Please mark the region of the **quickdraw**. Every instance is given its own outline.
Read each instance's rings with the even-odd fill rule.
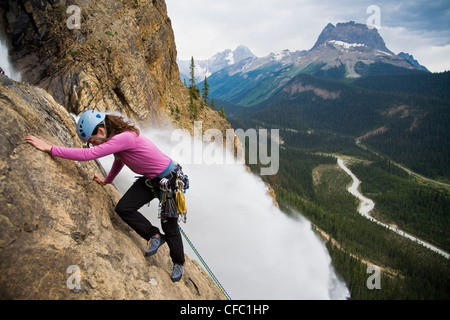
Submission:
[[[162,178],[159,183],[161,192],[159,208],[159,218],[163,219],[166,218],[178,218],[185,223],[187,218],[187,209],[184,195],[189,186],[189,181],[188,176],[184,174],[180,166],[176,166],[176,168],[171,172],[167,178]]]

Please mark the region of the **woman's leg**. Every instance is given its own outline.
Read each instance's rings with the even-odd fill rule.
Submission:
[[[142,215],[138,210],[144,205],[150,202],[154,197],[152,189],[147,186],[145,182],[145,178],[141,177],[135,181],[135,182],[123,196],[117,204],[115,209],[117,213],[122,219],[125,222],[142,237],[148,241],[151,237],[160,233],[159,229],[151,224],[149,220]]]
[[[178,218],[166,218],[161,220],[161,225],[165,235],[165,239],[169,247],[170,251],[170,255],[172,259],[173,263],[175,263],[183,265],[185,261],[184,254],[183,244],[181,234],[178,225]]]

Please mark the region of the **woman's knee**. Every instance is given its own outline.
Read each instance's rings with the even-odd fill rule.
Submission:
[[[123,201],[120,201],[116,204],[115,211],[119,216],[123,216],[129,214],[130,210],[128,205]]]

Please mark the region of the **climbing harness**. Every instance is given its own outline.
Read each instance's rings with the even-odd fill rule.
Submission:
[[[180,226],[178,226],[180,230],[181,233],[190,246],[209,274],[210,276],[218,287],[228,300],[232,300],[228,293],[226,291],[213,273],[201,256],[198,252],[195,247]]]
[[[156,177],[160,180],[154,182],[155,183],[159,184],[159,195],[157,191],[157,187],[153,184],[153,180],[154,179],[146,179],[145,183],[152,191],[155,197],[159,199],[159,204],[158,217],[163,220],[170,218],[178,218],[186,224],[187,209],[184,195],[189,186],[189,177],[183,173],[182,168],[179,164],[171,160],[169,165],[164,172]]]
[[[184,195],[189,186],[189,177],[183,173],[181,166],[177,164],[171,172],[165,177],[161,178],[159,185],[161,191],[159,209],[159,218],[163,219],[168,218],[178,218],[186,224],[187,209]]]

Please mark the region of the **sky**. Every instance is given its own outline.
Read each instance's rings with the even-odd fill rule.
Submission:
[[[204,60],[226,49],[234,49],[240,45],[246,45],[257,57],[263,57],[273,52],[287,49],[291,51],[311,49],[323,29],[329,23],[336,24],[342,22],[354,21],[375,26],[390,50],[397,54],[403,51],[413,55],[416,60],[433,72],[450,71],[450,0],[429,1],[419,0],[402,0],[396,1],[388,0],[347,0],[343,1],[329,0],[191,0],[166,0],[169,17],[172,22],[179,60],[189,60],[193,56],[195,60]]]

